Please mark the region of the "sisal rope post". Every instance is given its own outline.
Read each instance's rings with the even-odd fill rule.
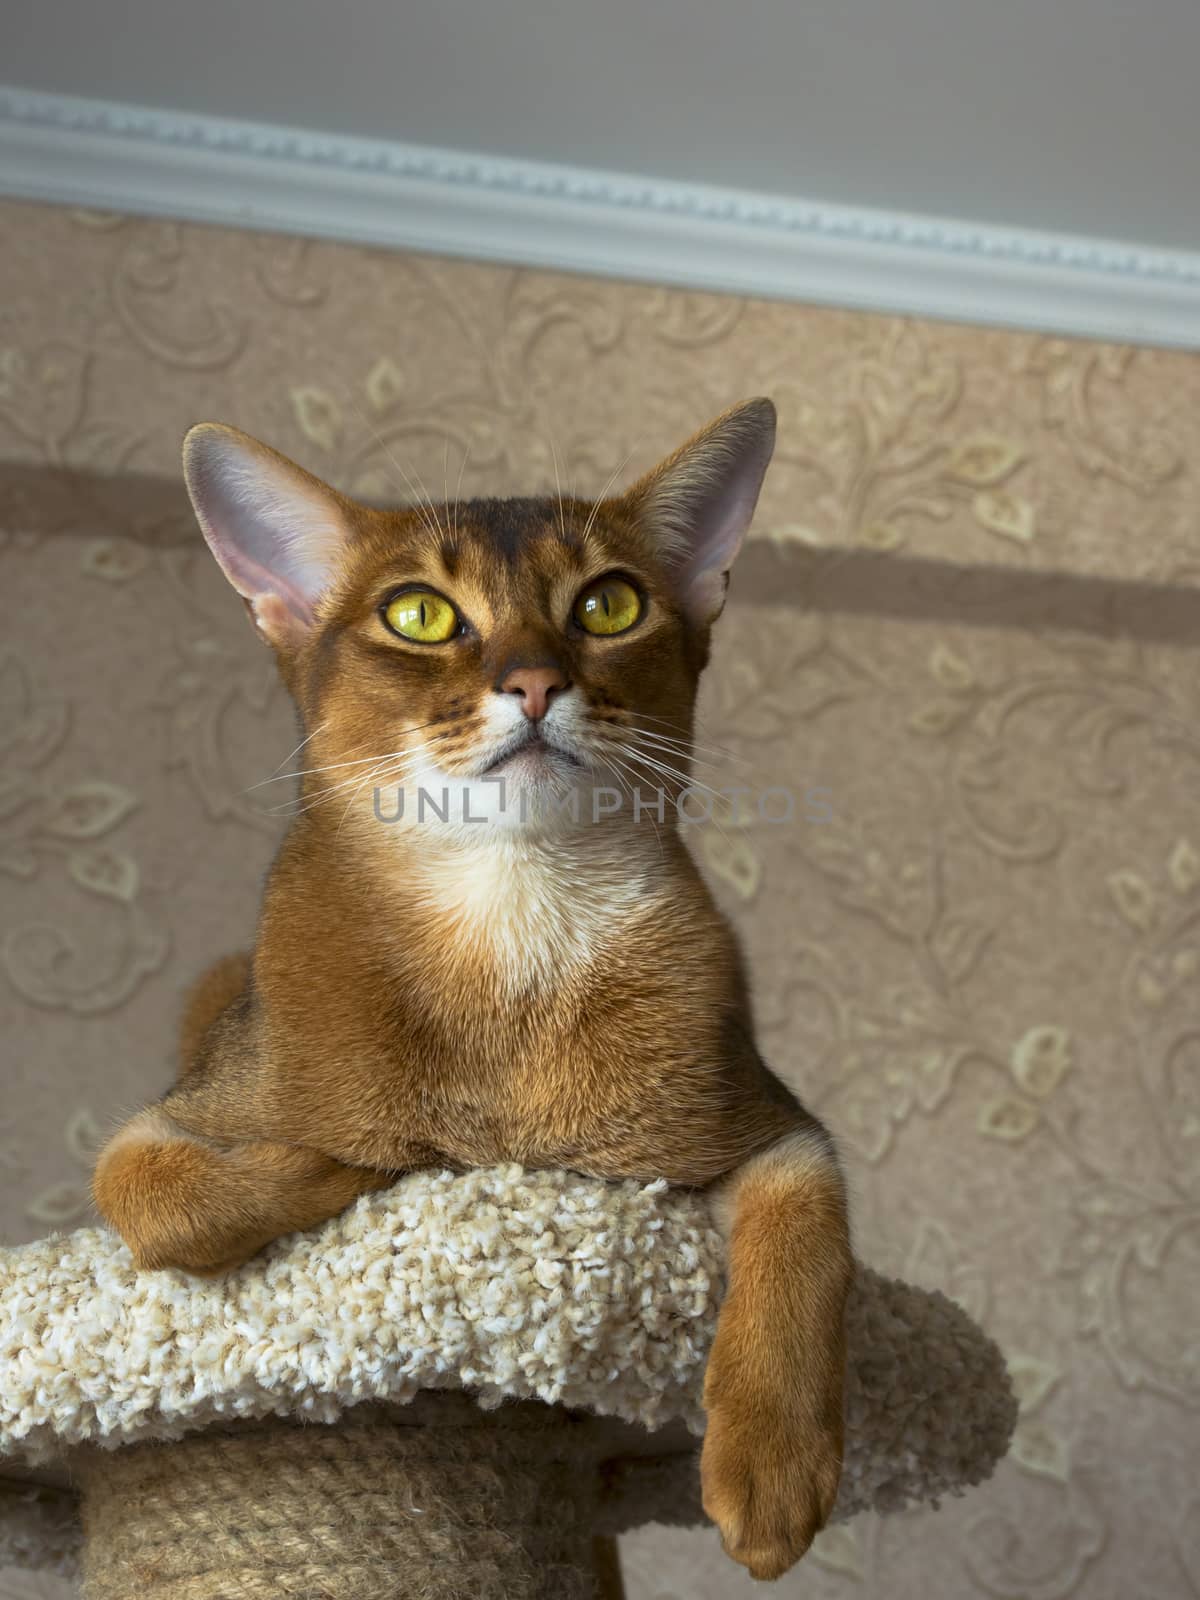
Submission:
[[[466,1394],[432,1392],[400,1410],[364,1406],[352,1409],[334,1426],[277,1418],[218,1426],[180,1440],[81,1452],[73,1464],[82,1489],[85,1539],[83,1590],[86,1600],[527,1600],[590,1600],[613,1591],[595,1535],[602,1433],[588,1418],[536,1402],[513,1403],[485,1412]]]

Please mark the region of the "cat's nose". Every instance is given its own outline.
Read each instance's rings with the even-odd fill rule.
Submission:
[[[562,669],[555,667],[518,668],[508,672],[499,685],[500,693],[519,695],[524,715],[535,722],[546,715],[554,696],[569,686],[569,681]]]

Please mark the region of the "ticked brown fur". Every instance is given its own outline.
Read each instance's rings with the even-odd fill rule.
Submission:
[[[758,1577],[777,1577],[802,1555],[834,1504],[842,1450],[843,1309],[852,1271],[843,1185],[827,1135],[759,1059],[738,946],[671,822],[670,801],[687,780],[694,700],[726,574],[685,571],[678,540],[691,507],[774,420],[765,401],[725,415],[625,495],[591,504],[561,498],[384,512],[353,504],[242,435],[207,429],[189,461],[189,479],[210,541],[275,652],[307,733],[300,807],[268,879],[254,955],[228,958],[199,983],[186,1009],[178,1083],[112,1137],[96,1164],[94,1198],[143,1266],[225,1271],[280,1235],[315,1224],[410,1168],[504,1162],[710,1187],[729,1242],[729,1282],[705,1382],[704,1499],[731,1555]],[[553,669],[557,700],[539,724],[550,746],[520,757],[519,780],[540,792],[580,781],[667,792],[666,817],[632,819],[631,807],[583,826],[425,825],[411,814],[418,780],[480,786],[487,762],[520,727],[512,685]],[[272,485],[262,516],[276,515],[283,495],[329,560],[313,607],[229,547],[220,518],[236,519],[259,477]],[[380,620],[387,595],[416,582],[452,600],[467,626],[435,647],[397,639]],[[585,585],[609,571],[625,574],[644,597],[644,616],[627,634],[596,639],[572,624],[572,603]],[[386,822],[400,780],[408,814]]]

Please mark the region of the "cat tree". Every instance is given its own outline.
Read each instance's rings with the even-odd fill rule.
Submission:
[[[281,1240],[225,1278],[204,1282],[174,1271],[138,1272],[114,1235],[88,1228],[0,1252],[0,1562],[82,1573],[87,1600],[278,1600],[574,1600],[615,1591],[607,1536],[646,1522],[701,1523],[697,1461],[702,1373],[719,1303],[723,1249],[702,1197],[657,1185],[613,1184],[505,1166],[472,1173],[416,1173],[311,1232]],[[847,1455],[836,1517],[931,1500],[987,1478],[1008,1445],[1016,1408],[1001,1353],[951,1301],[860,1269],[848,1310]]]

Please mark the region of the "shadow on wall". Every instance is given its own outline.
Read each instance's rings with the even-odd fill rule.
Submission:
[[[1037,572],[1001,566],[973,565],[860,549],[816,549],[763,539],[750,543],[738,564],[735,582],[738,601],[751,604],[793,604],[806,611],[922,621],[941,621],[1007,629],[1075,631],[1108,639],[1121,637],[1161,644],[1200,645],[1200,565],[1193,585],[1185,581],[1169,584],[1113,579],[1053,570]],[[0,523],[36,536],[130,537],[161,548],[187,544],[199,536],[182,482],[132,473],[114,475],[5,463],[0,465]]]

